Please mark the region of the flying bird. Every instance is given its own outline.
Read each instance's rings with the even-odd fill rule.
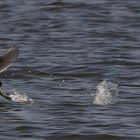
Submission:
[[[13,46],[12,48],[11,46],[3,56],[0,56],[0,73],[6,70],[13,62],[17,57],[19,55],[19,51],[17,47]]]
[[[0,56],[0,73],[1,73],[6,70],[10,65],[11,67],[11,65],[15,59],[16,59],[19,54],[19,51],[17,47],[13,46],[12,48],[11,46],[3,56]],[[6,99],[11,101],[11,99],[10,95],[2,90],[2,83],[0,80],[0,95]]]

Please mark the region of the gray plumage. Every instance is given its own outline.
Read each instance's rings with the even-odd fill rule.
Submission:
[[[14,46],[9,49],[7,51],[4,55],[0,57],[0,73],[7,69],[17,57],[19,55],[19,51],[18,48],[17,48]]]

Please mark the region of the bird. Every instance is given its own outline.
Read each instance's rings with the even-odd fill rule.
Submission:
[[[10,94],[9,94],[2,89],[2,82],[0,80],[0,95],[6,99],[10,101],[12,101],[12,98],[10,96]]]
[[[19,55],[19,51],[17,47],[13,46],[9,48],[4,55],[0,56],[0,73],[1,73],[7,69],[7,68],[11,66],[11,65],[17,57]],[[12,100],[8,93],[4,92],[4,90],[2,90],[2,83],[0,80],[0,95],[6,99],[11,101]]]
[[[19,51],[17,47],[13,46],[12,48],[11,46],[3,56],[0,56],[0,73],[2,73],[4,71],[9,67],[10,67],[13,62],[17,57],[19,55]]]

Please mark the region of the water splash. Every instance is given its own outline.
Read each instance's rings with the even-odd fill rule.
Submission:
[[[14,90],[14,93],[9,95],[10,96],[12,101],[15,102],[20,103],[24,103],[28,104],[33,103],[33,100],[30,98],[24,93],[25,94],[18,93],[18,92]]]
[[[106,80],[105,80],[101,82],[97,87],[95,98],[93,103],[96,104],[101,105],[105,105],[115,103],[115,102],[117,98],[118,92],[118,88],[117,90],[118,85],[116,83],[110,82]]]

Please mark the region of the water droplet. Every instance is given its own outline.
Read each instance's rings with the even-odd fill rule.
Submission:
[[[22,103],[29,103],[27,104],[33,103],[33,100],[30,98],[25,94],[20,94],[15,91],[14,90],[14,94],[9,95],[12,99],[13,102]]]
[[[118,93],[117,87],[118,85],[116,83],[110,82],[106,80],[105,80],[101,82],[97,87],[96,93],[94,101],[94,104],[105,105],[113,103],[116,101]]]

